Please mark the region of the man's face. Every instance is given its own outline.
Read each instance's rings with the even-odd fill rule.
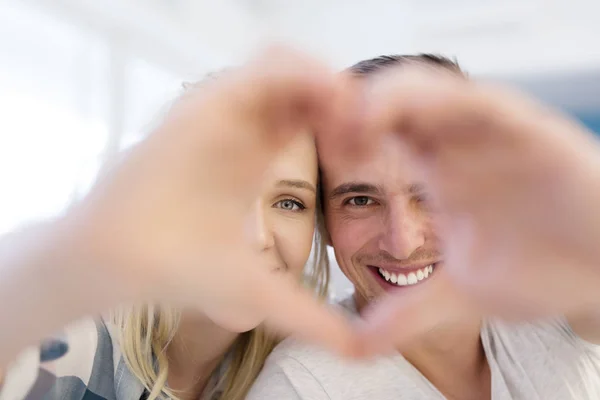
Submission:
[[[344,273],[355,286],[357,303],[359,308],[388,291],[409,291],[416,286],[429,285],[435,293],[436,269],[441,261],[438,249],[438,243],[431,220],[431,215],[423,185],[419,181],[417,172],[412,170],[398,137],[389,137],[376,156],[370,159],[340,166],[322,164],[323,182],[323,195],[327,228],[337,261]]]

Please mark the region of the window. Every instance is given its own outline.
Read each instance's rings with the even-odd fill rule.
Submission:
[[[121,150],[128,147],[142,139],[164,114],[173,100],[181,93],[184,79],[140,58],[132,57],[125,68],[125,78],[126,82],[124,107],[127,112],[124,118],[124,134],[120,143]]]
[[[24,220],[50,216],[64,208],[71,198],[77,183],[94,175],[107,135],[105,112],[105,67],[107,63],[107,49],[102,40],[32,9],[14,4],[1,6],[0,22],[0,107],[2,114],[0,121],[0,184],[2,188],[2,206],[0,210],[0,233],[9,230]]]
[[[0,164],[0,183],[2,203],[0,210],[0,234],[8,231],[26,221],[50,217],[58,213],[74,200],[83,195],[93,183],[100,167],[107,157],[142,138],[158,114],[180,90],[182,79],[161,66],[146,61],[127,46],[127,37],[116,37],[111,30],[77,23],[77,18],[62,12],[60,5],[39,5],[21,2],[0,3]]]

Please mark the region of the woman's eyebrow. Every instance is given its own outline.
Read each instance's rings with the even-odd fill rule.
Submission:
[[[283,180],[279,180],[276,185],[278,187],[290,187],[309,190],[310,191],[316,194],[316,189],[314,185],[307,181],[299,179],[287,179]]]

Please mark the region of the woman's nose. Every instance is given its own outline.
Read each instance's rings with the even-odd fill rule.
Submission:
[[[268,219],[268,215],[261,202],[257,202],[254,207],[251,220],[252,222],[252,227],[250,231],[252,236],[252,240],[255,244],[258,250],[265,251],[274,246],[274,237]]]

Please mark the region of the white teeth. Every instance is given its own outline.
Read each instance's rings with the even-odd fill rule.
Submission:
[[[398,272],[394,273],[388,271],[382,268],[379,268],[379,274],[384,277],[386,281],[399,286],[413,285],[419,282],[428,278],[432,274],[433,270],[433,264],[417,270],[406,275]]]
[[[403,286],[407,285],[407,279],[405,275],[403,274],[398,274],[398,279],[397,283],[399,286]]]
[[[417,276],[412,272],[408,274],[407,281],[409,285],[416,284],[418,280],[417,281]]]

